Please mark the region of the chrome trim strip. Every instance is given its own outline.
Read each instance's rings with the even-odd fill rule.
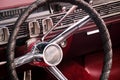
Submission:
[[[117,2],[119,2],[120,0],[116,0],[112,1],[104,2],[100,4],[95,4],[94,7],[105,5]],[[93,0],[93,2],[94,2],[94,1]]]
[[[6,64],[8,62],[6,61],[1,61],[0,64],[0,66]]]

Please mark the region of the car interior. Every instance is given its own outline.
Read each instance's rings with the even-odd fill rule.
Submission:
[[[120,80],[120,68],[119,70],[120,64],[120,37],[119,33],[120,29],[120,0],[16,0],[0,0],[0,80]]]

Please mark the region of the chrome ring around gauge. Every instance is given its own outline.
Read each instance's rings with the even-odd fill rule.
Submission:
[[[46,64],[48,64],[50,66],[55,66],[59,64],[62,60],[63,56],[63,53],[61,48],[58,44],[54,44],[53,43],[49,44],[44,48],[43,53],[43,58]]]

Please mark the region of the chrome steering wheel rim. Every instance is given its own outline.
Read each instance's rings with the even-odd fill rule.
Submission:
[[[61,2],[70,3],[74,5],[76,5],[86,11],[91,17],[96,24],[100,31],[101,36],[103,43],[105,56],[104,59],[104,65],[102,70],[102,74],[101,75],[100,80],[107,80],[109,77],[110,72],[112,64],[112,46],[109,33],[106,26],[104,22],[101,18],[100,16],[89,4],[82,0],[38,0],[35,2],[27,8],[25,12],[19,17],[15,24],[15,27],[11,35],[10,36],[8,43],[7,52],[7,64],[9,72],[10,72],[11,80],[18,80],[15,69],[14,58],[15,51],[14,53],[15,48],[16,40],[17,35],[20,28],[20,26],[26,19],[32,11],[40,6],[41,6],[48,1],[49,3],[56,2]]]

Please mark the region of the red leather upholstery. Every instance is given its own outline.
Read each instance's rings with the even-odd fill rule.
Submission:
[[[66,61],[63,65],[62,63],[62,66],[60,66],[60,69],[63,73],[68,79],[69,80],[93,80],[93,79],[88,73],[81,65],[74,61],[69,61],[67,63]]]
[[[99,80],[99,78],[100,76],[103,63],[103,52],[100,52],[92,54],[86,56],[85,61],[85,68],[89,73],[95,80]],[[117,48],[113,50],[113,63],[111,72],[109,80],[120,80],[120,74],[119,76],[120,72],[120,48]]]

